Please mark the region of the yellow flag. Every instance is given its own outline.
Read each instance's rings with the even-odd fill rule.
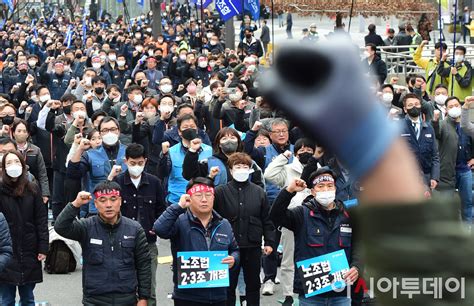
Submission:
[[[444,9],[448,9],[448,2],[450,1],[446,0],[439,0],[436,2],[441,3],[442,8]]]

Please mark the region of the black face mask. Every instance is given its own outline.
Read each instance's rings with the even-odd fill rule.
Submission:
[[[308,152],[303,153],[299,154],[299,161],[303,164],[307,164],[309,160],[313,154]]]
[[[104,93],[104,88],[100,87],[94,89],[95,93],[100,95]]]
[[[155,56],[155,58],[157,61],[161,61],[163,57],[162,55],[157,55],[159,56]]]
[[[230,154],[236,152],[238,147],[238,142],[236,141],[227,141],[227,142],[220,144],[221,149],[224,154]]]
[[[82,58],[82,54],[76,54],[75,57],[77,59],[81,59]]]
[[[63,106],[63,113],[67,115],[70,115],[71,113],[71,105],[66,105],[68,106]]]
[[[421,112],[421,108],[414,107],[412,108],[407,110],[408,115],[413,118],[415,118],[419,116]]]
[[[191,128],[182,131],[182,138],[186,140],[190,141],[194,139],[198,138],[198,136],[197,129],[193,129]]]
[[[235,68],[238,64],[237,62],[232,62],[234,63],[230,63],[229,65],[231,68]]]
[[[252,34],[247,34],[245,36],[247,39],[251,39],[252,38]]]
[[[3,124],[5,125],[9,125],[13,124],[14,120],[14,116],[6,116],[1,119]]]

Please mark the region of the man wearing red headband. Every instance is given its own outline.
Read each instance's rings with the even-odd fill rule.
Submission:
[[[120,185],[114,182],[105,181],[96,185],[94,192],[95,200],[93,200],[99,214],[89,218],[76,220],[80,207],[87,204],[92,198],[91,194],[83,191],[78,193],[76,199],[65,207],[55,222],[55,231],[62,236],[80,242],[83,253],[83,305],[130,305],[145,306],[151,294],[151,276],[150,255],[145,232],[139,223],[128,218],[121,216],[120,211],[122,199],[120,194],[121,190]]]
[[[214,186],[212,180],[208,178],[197,177],[189,182],[186,188],[186,194],[182,195],[178,204],[171,204],[154,224],[154,230],[158,236],[164,239],[170,239],[173,258],[173,274],[174,288],[173,297],[175,306],[185,306],[204,305],[225,306],[227,299],[227,288],[223,287],[213,288],[185,289],[179,289],[177,285],[177,252],[188,251],[228,251],[229,256],[223,259],[222,263],[228,264],[230,269],[239,262],[239,250],[230,223],[213,210],[214,202]]]

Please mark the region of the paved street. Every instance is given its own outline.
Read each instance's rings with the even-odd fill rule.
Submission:
[[[51,275],[44,273],[44,282],[36,286],[35,293],[37,302],[49,302],[50,305],[71,306],[81,305],[82,291],[81,268],[68,275]],[[334,21],[324,17],[300,18],[294,15],[293,35],[295,40],[302,39],[302,29],[309,26],[313,22],[317,24],[319,34],[322,39],[333,29]],[[159,264],[157,275],[158,290],[157,295],[158,305],[162,306],[172,305],[172,300],[168,298],[169,294],[172,290],[172,275],[169,262],[168,264]],[[355,43],[359,45],[363,45],[363,39],[365,35],[366,24],[376,21],[370,20],[364,20],[364,27],[358,23],[361,21],[356,18],[353,21],[351,35]],[[274,296],[266,297],[261,295],[261,306],[278,305],[278,300],[282,298],[280,285],[275,286],[276,291]],[[278,19],[275,19],[275,41],[277,45],[287,41],[287,36],[284,28],[278,28]],[[170,256],[169,241],[162,240],[159,249],[159,256]],[[385,28],[379,21],[379,26],[378,32],[383,35]],[[391,26],[393,27],[398,23],[392,19]],[[235,22],[236,29],[240,28],[240,22]],[[260,29],[254,36],[260,38]],[[271,29],[271,20],[268,20],[268,24]],[[364,29],[362,33],[359,30]],[[345,20],[346,25],[349,23]]]
[[[48,302],[53,306],[80,306],[82,296],[81,269],[78,269],[74,272],[67,275],[51,275],[44,272],[44,282],[37,285],[35,292],[36,302]],[[172,292],[172,273],[170,268],[170,264],[159,264],[157,274],[157,298],[159,306],[164,306],[173,305],[172,300],[168,298],[169,293]],[[263,306],[278,305],[278,299],[281,299],[281,292],[280,285],[275,286],[276,291],[275,295],[267,297],[262,295],[261,304]],[[167,256],[171,255],[168,240],[161,240],[159,247],[159,256]]]

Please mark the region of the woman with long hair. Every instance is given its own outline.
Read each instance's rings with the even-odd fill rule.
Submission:
[[[236,152],[243,152],[243,144],[240,136],[236,129],[225,127],[220,130],[216,136],[213,147],[213,156],[203,161],[198,161],[197,154],[189,151],[186,154],[183,164],[183,177],[187,180],[198,177],[205,177],[209,175],[213,167],[219,167],[219,173],[213,177],[215,186],[224,185],[232,179],[231,172],[227,164],[228,157]],[[251,181],[263,188],[264,186],[262,171],[254,161],[251,167],[254,171],[250,178]]]
[[[42,268],[41,261],[45,259],[49,247],[48,232],[47,207],[43,203],[40,188],[28,180],[26,165],[21,154],[15,150],[4,154],[2,162],[2,181],[0,185],[0,212],[4,214],[9,226],[13,248],[13,257],[4,270],[0,274],[0,304],[6,306],[14,306],[17,288],[19,292],[21,305],[34,305],[34,297],[33,293],[36,283],[42,282]]]

